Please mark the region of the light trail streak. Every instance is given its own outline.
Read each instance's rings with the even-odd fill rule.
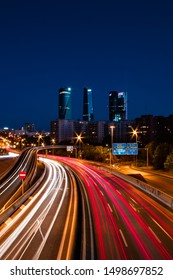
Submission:
[[[16,153],[9,152],[9,154],[7,155],[0,155],[0,159],[3,158],[10,158],[17,157],[20,155]]]
[[[128,183],[117,177],[108,175],[108,172],[100,172],[95,168],[72,159],[66,159],[66,163],[73,167],[76,172],[80,175],[85,183],[91,205],[97,232],[97,240],[101,255],[101,259],[106,257],[106,250],[103,244],[103,237],[100,232],[106,229],[100,227],[102,217],[97,213],[103,211],[106,199],[108,204],[108,205],[113,204],[118,212],[118,216],[120,216],[126,228],[127,233],[133,240],[134,245],[130,245],[137,247],[142,259],[153,259],[157,258],[166,259],[172,259],[170,254],[152,228],[148,226],[143,214],[145,212],[146,217],[150,218],[150,215],[156,219],[159,224],[164,225],[167,236],[172,236],[172,231],[168,224],[161,220],[157,214],[157,211],[162,214],[172,222],[172,217],[162,210],[162,207],[144,194],[138,191]],[[103,215],[106,221],[111,220],[111,225],[109,222],[109,230],[111,234],[113,227],[115,236],[117,230],[114,218],[106,212]],[[152,201],[152,206],[154,210],[151,209],[147,200]],[[134,202],[134,205],[128,203],[130,199]],[[124,241],[120,230],[121,239]],[[116,249],[116,244],[112,243],[112,244]],[[137,212],[140,207],[141,213]],[[60,162],[65,159],[60,158]],[[139,195],[135,195],[137,191]],[[119,240],[119,244],[121,244],[121,240]],[[100,209],[102,204],[102,210]],[[116,212],[114,216],[117,216]],[[100,194],[102,197],[99,196],[99,192]],[[106,179],[109,178],[109,181]]]
[[[118,182],[123,190],[131,197],[131,201],[132,200],[135,198],[136,201],[135,202],[136,205],[140,205],[148,214],[150,214],[151,219],[155,219],[162,229],[163,227],[165,233],[172,238],[173,234],[173,229],[169,228],[167,223],[164,222],[164,219],[161,219],[160,216],[163,215],[166,219],[170,221],[171,224],[173,224],[173,221],[172,216],[168,215],[166,211],[163,211],[162,207],[160,207],[159,208],[158,203],[155,202],[150,198],[141,192],[137,190],[135,191],[139,194],[137,195],[136,195],[131,186],[127,183],[122,181],[121,179],[117,178],[116,182]],[[154,210],[155,208],[155,211],[152,210],[151,206],[151,204]],[[157,213],[158,211],[158,215]]]
[[[173,237],[160,225],[156,220],[151,217],[151,218],[162,231],[172,240],[173,240]]]
[[[29,162],[32,155],[32,151],[28,151],[25,156],[23,160],[22,161],[22,162],[9,178],[6,180],[5,181],[5,182],[0,185],[0,190],[3,189],[4,186],[7,185],[5,189],[0,192],[0,196],[1,195],[7,191],[14,183],[19,177],[19,173],[21,170],[25,170],[25,169]]]
[[[65,168],[59,163],[44,158],[43,160],[49,170],[48,177],[40,189],[33,196],[21,210],[2,230],[0,234],[0,257],[8,259],[22,259],[26,256],[34,241],[39,238],[39,242],[37,247],[32,254],[32,259],[39,259],[42,255],[50,236],[64,202],[69,186],[73,186],[69,194],[68,207],[65,220],[59,247],[57,254],[57,259],[70,259],[72,254],[75,231],[77,220],[76,216],[77,208],[77,202],[74,197],[77,197],[77,189],[73,179],[74,177],[70,170],[73,169],[80,184],[81,200],[83,220],[82,223],[82,259],[86,259],[87,255],[87,243],[88,237],[86,233],[86,229],[88,224],[90,230],[89,235],[91,250],[91,259],[136,259],[136,255],[138,259],[173,259],[169,250],[169,245],[163,243],[165,238],[173,240],[172,235],[173,231],[168,222],[172,222],[173,217],[156,202],[128,183],[110,173],[91,166],[80,162],[74,159],[62,157],[54,157],[71,168],[67,172],[67,167]],[[45,231],[44,222],[58,197],[58,205],[55,210],[50,223]],[[15,227],[16,223],[20,223],[14,231],[8,234],[9,228]],[[69,228],[71,225],[71,235],[68,237]],[[7,239],[4,238],[7,233]]]
[[[0,239],[8,231],[9,227],[14,226],[18,219],[24,216],[25,213],[30,209],[30,211],[20,224],[0,246],[0,255],[1,259],[6,253],[6,255],[4,259],[8,259],[13,252],[16,252],[13,257],[13,259],[17,258],[21,259],[37,232],[39,231],[44,220],[55,200],[58,192],[65,178],[65,187],[63,191],[63,195],[56,212],[55,217],[57,217],[63,202],[65,195],[67,187],[67,176],[65,171],[60,164],[56,163],[51,163],[50,160],[44,160],[45,164],[48,166],[49,170],[48,178],[42,187],[34,197],[28,203],[22,211],[16,215],[12,221],[8,225],[8,226],[3,229],[0,234]],[[47,203],[42,212],[34,223],[32,223],[28,230],[24,233],[22,238],[17,241],[15,246],[12,246],[13,244],[37,212],[44,202],[48,200],[51,193],[51,198]],[[51,230],[55,218],[53,220],[44,237],[44,239],[38,248],[36,253],[34,257],[38,258]],[[8,254],[8,249],[12,247],[11,251]],[[39,201],[34,205],[34,204],[39,197]],[[57,169],[59,176],[57,179]],[[18,256],[20,252],[20,257]]]

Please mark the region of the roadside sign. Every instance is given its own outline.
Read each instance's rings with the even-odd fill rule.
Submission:
[[[137,155],[138,153],[138,143],[134,142],[132,143],[113,143],[112,146],[112,154],[115,155]]]
[[[126,155],[126,143],[113,143],[112,148],[112,154],[115,155]]]
[[[67,145],[66,150],[72,152],[73,150],[73,146],[68,146]]]
[[[19,172],[19,176],[21,179],[25,179],[26,177],[26,172],[25,171],[21,171]]]
[[[127,143],[127,155],[137,155],[138,153],[138,143]]]

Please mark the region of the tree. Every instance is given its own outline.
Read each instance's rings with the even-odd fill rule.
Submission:
[[[163,143],[161,144],[160,144],[156,147],[153,158],[153,165],[155,169],[162,169],[164,168],[164,164],[166,160],[166,159],[169,154],[171,150],[171,145],[167,143]]]
[[[173,169],[173,150],[172,150],[169,155],[168,155],[164,164],[164,167],[168,169]]]
[[[158,145],[158,142],[157,141],[153,141],[151,142],[147,145],[148,151],[149,161],[150,159],[152,163],[154,155],[156,149]]]

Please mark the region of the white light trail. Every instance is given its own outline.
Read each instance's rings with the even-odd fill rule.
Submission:
[[[0,246],[0,257],[6,256],[5,257],[6,260],[12,254],[14,259],[19,255],[21,259],[25,252],[32,241],[37,232],[41,230],[41,226],[49,211],[55,201],[58,192],[62,190],[62,185],[65,181],[65,187],[63,187],[63,194],[61,199],[59,203],[54,217],[46,232],[44,237],[42,233],[42,241],[35,254],[34,258],[38,258],[44,246],[52,228],[55,220],[60,210],[64,200],[66,191],[68,187],[67,184],[68,183],[66,171],[64,167],[58,163],[54,161],[44,158],[43,160],[46,165],[49,171],[47,179],[41,188],[33,197],[21,211],[9,222],[7,226],[2,229],[0,235],[0,240],[6,234],[10,227],[14,226],[16,222],[24,216],[24,218],[20,224],[16,228],[3,242]],[[32,218],[36,216],[37,215],[36,221],[32,223],[26,231],[25,228],[30,223]],[[46,205],[43,209],[39,215],[37,213],[42,206],[46,201]],[[22,237],[17,241],[18,237],[22,232]],[[10,253],[7,252],[10,248]],[[37,199],[39,201],[36,203]],[[13,251],[15,253],[13,256]]]

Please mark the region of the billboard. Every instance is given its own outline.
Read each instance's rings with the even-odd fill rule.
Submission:
[[[134,142],[136,143],[113,143],[112,146],[112,154],[115,155],[137,155],[138,153],[138,143]]]

